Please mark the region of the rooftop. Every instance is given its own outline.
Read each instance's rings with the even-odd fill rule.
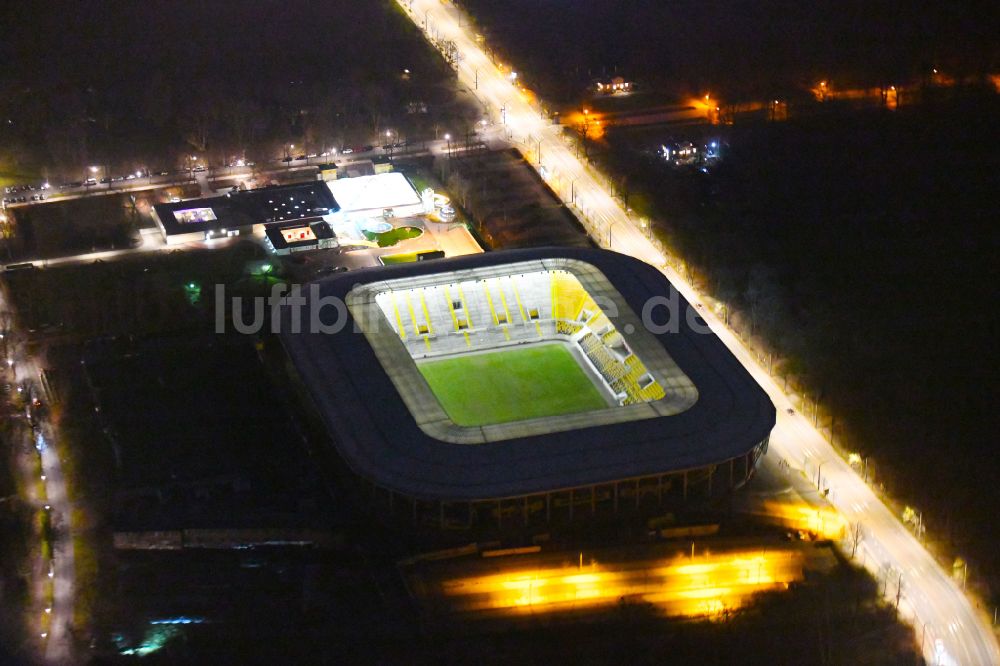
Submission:
[[[695,330],[688,321],[701,319],[657,269],[631,258],[606,251],[555,248],[496,252],[428,262],[365,269],[320,281],[319,297],[344,299],[347,310],[325,307],[320,318],[329,325],[337,315],[346,323],[333,333],[288,333],[291,313],[286,309],[282,342],[328,428],[339,454],[358,474],[386,488],[420,498],[466,500],[510,497],[702,467],[743,456],[767,438],[775,422],[775,410],[766,394],[713,333]],[[675,299],[678,325],[665,332],[645,331],[624,339],[664,391],[663,397],[601,409],[519,421],[465,426],[449,420],[420,373],[406,373],[414,364],[413,348],[464,339],[465,330],[429,339],[436,315],[416,305],[409,321],[399,320],[396,328],[383,326],[387,317],[377,303],[377,294],[485,278],[502,280],[504,275],[563,270],[572,263],[580,267],[588,289],[611,285],[611,304],[618,307],[614,326],[625,333],[652,297]],[[529,331],[535,321],[522,302],[517,325]],[[387,335],[370,336],[365,328],[380,320]],[[301,319],[309,322],[318,303],[309,302]],[[494,335],[491,327],[473,323],[478,335]],[[399,326],[416,326],[405,339],[398,335]],[[419,324],[429,325],[422,335]]]
[[[265,234],[272,247],[277,250],[315,245],[319,240],[332,239],[334,234],[328,223],[322,220],[313,220],[306,222],[277,223],[268,225],[265,230]]]
[[[338,211],[341,206],[322,182],[309,182],[267,187],[253,190],[233,192],[218,196],[199,199],[157,204],[154,208],[167,236],[188,233],[240,228],[260,224],[315,219]]]
[[[420,205],[422,200],[406,176],[398,172],[389,172],[381,174],[344,178],[328,181],[326,185],[344,212],[375,211],[380,215],[383,209]]]

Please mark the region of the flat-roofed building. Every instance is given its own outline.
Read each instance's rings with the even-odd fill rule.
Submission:
[[[266,225],[309,221],[335,217],[341,208],[328,188],[319,181],[269,187],[246,191],[238,191],[219,196],[190,200],[157,204],[153,207],[152,216],[168,244],[179,244],[247,234],[262,234]]]
[[[407,177],[400,172],[389,172],[370,175],[337,179],[324,183],[339,205],[342,217],[345,221],[356,221],[383,217],[388,213],[395,217],[409,217],[428,213],[423,200]]]
[[[294,252],[318,249],[325,249],[337,247],[336,237],[328,223],[320,219],[306,223],[270,224],[265,229],[265,237],[270,250],[277,255],[286,255]]]

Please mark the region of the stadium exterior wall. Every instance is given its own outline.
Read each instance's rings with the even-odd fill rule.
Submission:
[[[418,523],[457,527],[475,524],[529,524],[632,507],[657,507],[736,490],[751,477],[775,422],[775,410],[768,397],[714,334],[696,333],[688,328],[656,337],[699,389],[700,398],[693,408],[676,416],[481,445],[454,445],[423,436],[364,337],[350,326],[329,335],[289,332],[290,313],[285,311],[281,339],[293,373],[324,424],[339,457],[368,490],[372,502]],[[607,251],[560,248],[490,253],[426,263],[359,270],[321,281],[320,295],[344,297],[357,284],[496,264],[566,257],[586,261],[603,272],[637,313],[646,297],[664,295],[671,286],[657,269],[636,260]],[[697,312],[680,296],[681,311]]]
[[[469,501],[461,500],[424,499],[396,492],[370,479],[362,479],[367,485],[373,508],[417,526],[454,530],[486,526],[503,529],[549,525],[556,522],[568,522],[598,515],[676,508],[693,501],[710,499],[739,489],[751,479],[760,457],[766,453],[768,442],[766,438],[745,455],[702,467],[651,475],[514,496]]]

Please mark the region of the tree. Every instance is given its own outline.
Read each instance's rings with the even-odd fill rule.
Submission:
[[[244,98],[226,106],[225,117],[234,150],[242,155],[252,145],[256,143],[258,136],[263,133],[267,125],[267,115],[263,108],[254,100]]]
[[[851,547],[851,557],[855,558],[857,549],[860,544],[863,534],[861,521],[858,521],[851,524],[849,529],[848,536]]]
[[[773,270],[763,264],[757,264],[751,268],[748,276],[747,285],[744,295],[749,309],[751,324],[751,336],[755,333],[758,325],[763,321],[770,321],[774,316],[778,302],[780,302],[779,288],[773,276]]]

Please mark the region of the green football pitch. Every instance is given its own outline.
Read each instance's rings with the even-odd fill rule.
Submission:
[[[563,345],[556,343],[466,355],[420,363],[419,368],[444,410],[457,426],[481,426],[606,408],[607,404],[598,390],[570,352]]]

